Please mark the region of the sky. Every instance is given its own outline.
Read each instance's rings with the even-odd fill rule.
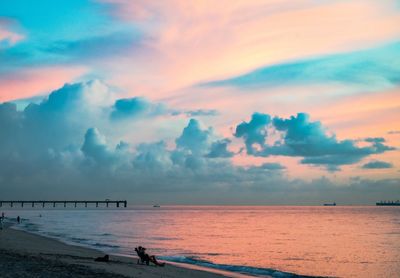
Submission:
[[[0,189],[2,199],[126,199],[132,204],[161,204],[314,205],[334,201],[340,204],[374,204],[377,200],[400,200],[400,2],[387,0],[337,1],[312,0],[180,1],[81,0],[55,1],[2,0],[0,4]]]

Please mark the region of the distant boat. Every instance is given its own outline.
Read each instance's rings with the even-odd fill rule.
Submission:
[[[336,206],[336,205],[335,201],[334,203],[326,203],[322,205],[326,206]]]
[[[152,206],[155,208],[160,208],[160,205],[156,204]]]
[[[400,200],[396,200],[398,201],[381,201],[376,203],[376,206],[400,206]]]

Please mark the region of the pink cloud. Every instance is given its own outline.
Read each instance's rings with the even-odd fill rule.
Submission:
[[[67,68],[63,67],[45,67],[41,68],[36,68],[23,70],[17,73],[8,74],[0,77],[0,102],[3,102],[18,99],[31,97],[49,92],[61,86],[66,82],[70,82],[81,75],[86,72],[86,69],[82,67]]]
[[[10,45],[14,45],[15,44],[19,41],[20,41],[25,37],[21,35],[4,29],[0,29],[0,42],[3,41],[8,41]]]
[[[350,137],[354,138],[361,137],[378,137],[385,136],[390,129],[400,129],[400,125],[398,120],[400,117],[400,98],[399,89],[396,88],[391,90],[374,93],[345,97],[322,104],[309,110],[323,121],[330,127],[335,130],[339,137]]]
[[[118,69],[124,68],[134,70],[135,79],[125,74],[115,76],[114,82],[121,83],[133,90],[137,88],[150,92],[149,96],[156,98],[168,96],[175,90],[198,82],[227,77],[243,73],[258,67],[289,60],[370,47],[400,37],[400,15],[393,11],[394,3],[374,1],[345,1],[317,3],[309,0],[299,1],[235,1],[234,5],[230,0],[192,2],[175,0],[150,2],[146,1],[112,0],[101,0],[106,2],[116,4],[113,14],[126,21],[131,21],[144,30],[147,38],[142,46],[150,50],[149,55],[142,53],[140,57],[118,61]],[[143,61],[144,66],[137,69],[137,61]]]
[[[0,18],[0,48],[2,43],[6,42],[7,46],[11,46],[24,39],[26,37],[25,36],[16,32],[11,30],[13,25],[15,25],[13,21],[12,20],[4,19]]]

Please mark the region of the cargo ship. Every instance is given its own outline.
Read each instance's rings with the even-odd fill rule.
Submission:
[[[400,206],[400,200],[396,200],[398,201],[381,201],[376,203],[376,206]]]
[[[336,206],[336,205],[335,201],[334,203],[326,203],[322,205],[326,206]]]

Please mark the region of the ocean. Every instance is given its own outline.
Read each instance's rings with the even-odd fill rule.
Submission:
[[[2,208],[9,220],[19,215],[23,220],[16,228],[58,239],[67,243],[99,249],[108,253],[129,256],[135,256],[134,248],[139,245],[146,247],[148,252],[168,261],[177,262],[236,272],[261,277],[294,277],[302,275],[332,277],[400,277],[400,207],[348,206],[325,207],[308,206],[162,206],[158,208],[141,206],[123,209],[87,208],[10,209]]]

